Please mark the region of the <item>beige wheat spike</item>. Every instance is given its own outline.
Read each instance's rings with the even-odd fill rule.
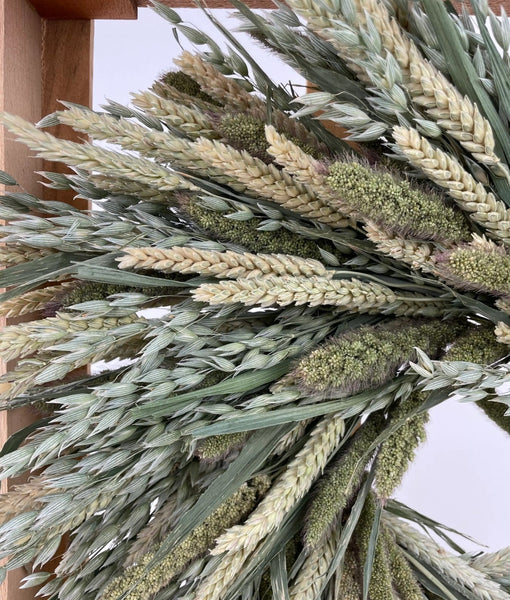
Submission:
[[[139,124],[131,122],[126,119],[119,119],[110,115],[97,113],[88,109],[74,107],[58,113],[59,121],[98,140],[105,140],[115,143],[128,150],[133,150],[162,162],[169,162],[175,167],[196,171],[199,175],[213,178],[217,182],[227,184],[237,189],[235,179],[226,177],[221,169],[210,168],[209,163],[203,160],[193,141],[173,135],[169,132],[163,132],[150,130]],[[136,187],[151,186],[161,195],[165,190],[160,185],[158,181],[153,182],[133,180],[119,175],[120,181],[130,181],[131,186]]]
[[[132,94],[132,101],[133,105],[157,117],[168,125],[179,129],[189,135],[195,136],[202,135],[210,135],[214,132],[210,120],[202,111],[184,106],[182,103],[176,102],[170,99],[165,99],[150,91],[144,91]]]
[[[96,171],[105,175],[111,175],[123,178],[130,178],[140,183],[156,186],[162,191],[170,191],[178,189],[197,189],[180,176],[150,160],[105,149],[98,146],[86,143],[78,143],[59,139],[46,132],[42,131],[30,123],[20,118],[6,113],[1,113],[0,119],[9,130],[16,135],[17,140],[23,143],[36,152],[38,156],[51,161],[64,162],[69,165],[89,171]]]
[[[41,498],[46,495],[54,493],[58,490],[49,486],[44,478],[39,476],[31,478],[27,483],[18,485],[8,492],[0,494],[0,524],[3,524],[17,515],[41,507]]]
[[[413,555],[453,581],[468,589],[473,595],[481,600],[509,600],[510,596],[504,592],[500,585],[490,579],[480,571],[472,567],[463,559],[447,552],[434,541],[404,521],[386,512],[384,512],[384,522],[388,529],[390,534],[394,536],[398,544],[407,550]]]
[[[253,551],[261,540],[280,526],[286,515],[309,490],[316,479],[322,473],[345,431],[344,420],[338,414],[324,419],[315,427],[305,445],[290,463],[285,471],[243,525],[235,525],[218,538],[212,554],[220,554],[224,552],[236,553],[243,549],[248,552]]]
[[[496,300],[495,304],[498,309],[504,312],[509,315],[510,315],[510,298],[500,298]]]
[[[498,322],[495,328],[495,332],[496,338],[499,343],[510,345],[510,326],[503,322]]]
[[[238,279],[234,281],[225,280],[214,284],[203,284],[194,291],[195,300],[212,304],[227,304],[239,302],[248,306],[256,305],[269,306],[276,304],[283,306],[291,304],[301,305],[306,304],[311,306],[330,305],[341,307],[345,310],[356,312],[370,312],[382,306],[393,304],[397,299],[396,295],[388,288],[375,283],[366,283],[356,279],[348,280],[333,280],[317,277],[284,277],[269,277],[262,279]]]
[[[0,266],[10,266],[19,264],[44,257],[55,252],[53,249],[45,248],[34,248],[20,244],[10,245],[4,246],[0,246]]]
[[[6,318],[10,318],[23,315],[34,312],[44,310],[49,302],[55,299],[55,297],[75,285],[73,282],[66,282],[61,284],[38,289],[26,293],[6,301],[0,304],[0,315]]]
[[[283,454],[290,448],[299,440],[302,438],[305,433],[306,429],[310,422],[310,420],[305,420],[299,422],[297,426],[295,427],[281,438],[272,454],[279,456]]]
[[[484,573],[492,578],[507,577],[510,575],[510,546],[501,549],[493,553],[484,553],[477,557],[471,559],[469,564],[474,568]]]
[[[200,86],[203,91],[213,98],[233,108],[244,110],[254,107],[265,107],[265,103],[259,98],[251,94],[245,90],[236,82],[220,73],[209,63],[204,60],[198,55],[191,54],[190,52],[184,51],[174,62],[184,73],[196,81]]]
[[[320,592],[324,584],[339,541],[339,535],[337,530],[334,528],[330,534],[323,543],[316,547],[307,557],[296,578],[295,582],[289,590],[289,600],[315,600],[320,597]]]
[[[285,171],[292,175],[295,181],[307,186],[320,200],[327,204],[334,200],[335,206],[339,204],[338,194],[331,189],[326,182],[326,176],[320,162],[308,154],[273,127],[269,125],[265,127],[266,138],[269,144],[267,152],[272,155],[277,163],[284,167]],[[352,221],[346,216],[345,216],[346,225]],[[345,211],[349,211],[346,207]]]
[[[379,0],[357,0],[359,8],[369,14],[381,37],[383,47],[395,57],[403,71],[405,84],[412,96],[413,102],[423,107],[426,111],[449,135],[457,140],[478,161],[490,167],[497,167],[498,174],[507,176],[508,170],[495,153],[494,149],[495,145],[493,131],[487,119],[483,118],[477,106],[467,97],[463,97],[455,87],[438,69],[425,59],[414,43],[406,34],[396,20],[391,17],[385,4]]]
[[[239,253],[228,250],[224,252],[204,250],[197,248],[175,246],[171,248],[159,248],[149,247],[124,249],[125,255],[119,259],[119,268],[153,269],[165,272],[196,273],[204,275],[212,275],[219,278],[249,278],[264,277],[273,275],[316,276],[331,278],[334,273],[328,270],[317,260],[282,254],[265,254]]]
[[[184,138],[178,138],[170,133],[151,130],[142,125],[135,123],[123,118],[117,118],[111,115],[100,113],[84,108],[73,107],[67,110],[57,112],[59,122],[70,126],[74,129],[88,135],[97,140],[104,140],[115,143],[126,149],[140,152],[149,156],[157,156],[160,161],[182,161],[198,167],[206,166],[200,160],[199,156],[194,150],[193,142]]]
[[[394,130],[394,138],[399,149],[407,158],[412,165],[421,169],[433,181],[440,186],[448,190],[449,195],[453,197],[462,210],[468,212],[471,219],[486,229],[488,234],[510,244],[510,211],[502,201],[497,200],[491,192],[487,192],[482,184],[474,179],[460,164],[454,157],[431,145],[426,138],[420,135],[417,130],[396,126]]]
[[[236,578],[247,560],[249,559],[251,553],[242,548],[239,552],[229,554],[223,557],[219,564],[214,570],[200,585],[197,590],[193,600],[223,600],[230,585]]]
[[[410,295],[404,298],[396,296],[392,290],[379,284],[363,282],[357,279],[345,280],[334,280],[318,277],[269,276],[265,278],[226,280],[213,284],[202,284],[193,292],[195,300],[212,304],[227,304],[239,302],[248,306],[259,305],[267,307],[276,304],[284,307],[293,303],[297,305],[307,304],[311,306],[332,305],[351,312],[376,313],[384,309],[385,312],[402,316],[438,316],[444,309],[444,302],[414,297]]]
[[[99,331],[112,329],[116,327],[134,322],[138,318],[136,315],[123,317],[98,317],[91,319],[72,319],[69,314],[61,312],[57,316],[4,327],[0,332],[0,356],[6,361],[31,354],[47,346],[61,341],[71,335],[86,331]]]
[[[286,208],[312,219],[328,224],[334,227],[343,227],[346,221],[344,216],[318,198],[305,186],[296,181],[287,173],[281,171],[273,164],[268,165],[259,159],[251,156],[248,152],[238,150],[217,141],[199,137],[195,144],[203,159],[213,167],[221,170],[229,176],[237,179],[240,184],[248,191],[282,205]]]
[[[367,234],[368,239],[374,243],[379,251],[390,256],[395,259],[410,265],[414,268],[419,268],[426,272],[433,270],[435,263],[434,253],[435,249],[433,244],[406,239],[395,234],[386,232],[373,222],[367,222],[364,227]]]

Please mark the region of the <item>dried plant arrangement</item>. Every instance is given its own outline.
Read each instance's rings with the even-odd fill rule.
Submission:
[[[508,434],[510,396],[501,389],[510,379],[510,20],[492,13],[485,0],[472,0],[471,13],[436,0],[288,0],[262,15],[233,0],[239,27],[311,82],[306,94],[272,82],[235,36],[204,7],[218,38],[185,23],[170,7],[154,2],[152,8],[193,44],[149,90],[134,93],[130,107],[110,101],[101,112],[70,104],[34,125],[14,115],[1,114],[2,125],[40,157],[69,165],[71,173],[42,172],[45,184],[91,201],[90,211],[31,196],[4,172],[0,181],[9,187],[0,200],[2,316],[23,318],[0,331],[0,355],[14,365],[1,379],[1,409],[35,406],[41,419],[12,436],[0,453],[1,477],[25,476],[27,480],[0,497],[0,559],[7,559],[1,573],[23,566],[29,571],[24,586],[39,586],[39,596],[57,600],[510,600],[510,552],[467,554],[449,529],[392,498],[425,435],[429,410],[451,397],[473,402]],[[80,144],[58,139],[44,129],[57,124],[67,124],[91,140]],[[44,565],[56,557],[59,564],[51,571]]]

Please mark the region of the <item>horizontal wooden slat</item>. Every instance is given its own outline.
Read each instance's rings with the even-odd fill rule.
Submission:
[[[41,17],[49,19],[137,19],[137,9],[136,0],[29,0]]]
[[[164,4],[165,4],[173,8],[197,8],[197,4],[192,0],[157,0]],[[275,4],[272,0],[244,0],[247,5],[252,8],[262,8],[273,9],[277,8]],[[234,9],[233,5],[227,0],[207,0],[207,7],[211,9],[216,8],[227,8]],[[136,0],[139,7],[151,6],[149,0]]]

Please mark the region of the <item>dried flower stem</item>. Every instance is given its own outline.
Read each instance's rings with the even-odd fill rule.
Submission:
[[[495,144],[492,129],[487,119],[483,118],[477,106],[467,97],[463,97],[438,69],[425,59],[412,40],[405,34],[396,20],[390,17],[387,7],[378,0],[357,0],[360,12],[366,11],[371,18],[381,37],[383,47],[394,56],[402,69],[407,88],[411,94],[415,104],[423,107],[426,111],[449,135],[455,139],[482,164],[502,170],[501,161],[494,151]]]
[[[505,547],[493,553],[485,553],[472,559],[469,564],[475,569],[482,572],[492,578],[508,577],[510,573],[510,547]]]
[[[8,244],[10,245],[0,247],[0,266],[10,266],[15,265],[45,257],[54,252],[52,249],[46,248],[33,248],[19,244]]]
[[[26,483],[17,486],[8,492],[0,495],[0,524],[3,524],[17,515],[26,512],[33,510],[42,506],[40,500],[42,496],[49,494],[56,493],[56,488],[49,487],[46,481],[43,477],[33,477]]]
[[[498,342],[502,344],[510,345],[510,328],[507,324],[503,322],[499,322],[496,327],[494,332],[496,336]]]

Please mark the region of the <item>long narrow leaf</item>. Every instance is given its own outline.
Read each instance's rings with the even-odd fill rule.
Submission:
[[[369,587],[372,573],[376,550],[377,542],[379,534],[380,524],[382,512],[382,504],[378,501],[376,504],[376,509],[368,544],[367,555],[364,566],[363,577],[363,600],[367,600],[368,598]]]

